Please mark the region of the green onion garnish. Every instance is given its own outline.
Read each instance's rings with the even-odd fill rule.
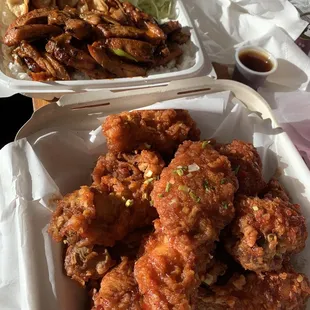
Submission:
[[[126,207],[129,207],[133,205],[134,201],[132,199],[128,199],[125,204]]]
[[[180,190],[184,192],[189,192],[190,190],[187,186],[181,185],[177,188]]]
[[[222,205],[224,209],[228,209],[228,203],[227,202],[223,202]]]
[[[240,167],[240,165],[239,165],[234,169],[234,173],[237,175],[239,171]]]
[[[201,200],[201,198],[195,195],[195,193],[191,191],[192,192],[189,192],[190,197],[196,202],[199,203]]]
[[[202,149],[205,149],[208,144],[210,144],[210,140],[208,141],[203,141],[202,145]]]

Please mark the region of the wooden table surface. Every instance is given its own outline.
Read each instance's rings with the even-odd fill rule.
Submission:
[[[213,63],[213,66],[216,72],[218,79],[229,79],[231,78],[228,71],[228,67],[225,65],[220,64],[216,63]],[[54,101],[48,101],[41,99],[36,99],[38,98],[34,99],[33,100],[33,107],[34,111],[35,111],[48,104]]]

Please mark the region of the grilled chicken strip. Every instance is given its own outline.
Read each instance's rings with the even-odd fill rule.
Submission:
[[[177,30],[180,30],[182,28],[181,24],[177,21],[170,21],[165,23],[161,25],[160,26],[160,27],[164,32],[167,36],[168,35],[173,32]]]
[[[89,54],[82,50],[78,49],[74,47],[69,43],[71,38],[71,37],[65,34],[52,39],[46,44],[46,51],[54,56],[57,60],[66,65],[72,67],[81,71],[86,70],[92,70],[96,68],[97,64],[96,62]]]
[[[70,34],[77,39],[80,40],[88,39],[88,38],[92,37],[93,34],[92,27],[90,24],[82,20],[78,19],[68,19],[65,23],[65,31]]]
[[[105,41],[105,43],[109,49],[114,50],[120,50],[124,51],[132,56],[136,61],[143,62],[152,62],[153,60],[154,47],[150,44],[149,43],[137,40],[120,38],[110,38]]]
[[[172,42],[174,42],[181,45],[187,43],[189,41],[190,37],[190,33],[187,33],[183,31],[181,29],[176,31],[175,31],[171,33],[168,37],[168,40]]]
[[[118,25],[108,24],[99,24],[97,27],[101,32],[105,38],[112,38],[110,37],[117,38],[124,38],[139,39],[143,39],[145,36],[145,31],[135,27]]]
[[[53,67],[56,73],[56,75],[57,79],[64,80],[70,80],[70,77],[64,66],[61,65],[56,59],[52,57],[53,56],[47,53],[44,53],[44,58],[49,61],[49,62]]]
[[[167,64],[171,61],[181,56],[183,53],[182,49],[176,44],[174,43],[170,44],[169,43],[168,50],[169,48],[169,53],[168,53],[164,56],[159,56],[155,57],[155,61],[154,66],[163,66]]]
[[[104,46],[100,42],[96,42],[91,45],[88,45],[88,49],[92,57],[104,68],[118,77],[126,77],[145,76],[147,71],[143,68],[136,65],[123,62],[119,57],[112,55],[108,54]]]
[[[82,50],[76,48],[71,45],[70,42],[72,38],[69,34],[64,34],[50,40],[46,45],[46,51],[51,54],[61,63],[67,66],[71,67],[84,73],[89,77],[93,79],[101,79],[112,78],[115,76],[103,68],[86,52]]]
[[[159,26],[156,22],[155,19],[146,13],[143,12],[128,2],[124,2],[126,3],[123,3],[123,8],[127,15],[128,16],[130,17],[133,22],[138,28],[146,30],[146,34],[150,41],[157,43],[166,39],[166,36],[164,32]]]
[[[34,24],[30,25],[27,25],[19,26],[9,29],[6,33],[4,37],[4,43],[9,46],[14,46],[19,44],[22,40],[26,40],[31,41],[52,36],[58,35],[62,33],[62,29],[60,27],[52,25],[38,24]]]
[[[65,68],[56,60],[52,56],[47,53],[45,53],[42,55],[31,45],[25,41],[22,41],[20,46],[13,51],[22,59],[23,59],[27,66],[30,71],[29,75],[38,81],[41,80],[49,80],[53,79],[66,80],[70,80],[70,77]]]
[[[34,24],[46,24],[47,22],[48,16],[51,11],[51,9],[45,8],[41,8],[43,9],[39,9],[31,11],[30,12],[19,17],[9,26],[7,31],[8,31],[12,28],[25,25]]]
[[[71,8],[72,9],[61,10],[63,11],[57,10],[52,10],[48,15],[48,24],[53,25],[57,25],[61,26],[65,25],[66,21],[67,21],[70,19],[79,17],[76,10]]]

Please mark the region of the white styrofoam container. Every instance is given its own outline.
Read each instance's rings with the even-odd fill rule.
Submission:
[[[310,205],[310,173],[297,150],[288,136],[278,125],[267,102],[256,92],[250,88],[234,81],[222,80],[215,81],[207,77],[196,78],[172,82],[167,86],[150,88],[147,93],[140,89],[118,92],[112,92],[108,90],[87,93],[83,97],[77,94],[64,96],[56,103],[52,103],[43,107],[34,113],[31,119],[18,132],[16,139],[26,138],[43,130],[52,133],[55,128],[74,131],[78,130],[87,132],[99,126],[98,118],[112,113],[141,108],[162,101],[177,98],[227,91],[231,91],[233,100],[243,103],[247,108],[260,114],[261,118],[271,123],[272,128],[277,129],[276,139],[275,156],[277,163],[281,182],[288,190],[293,202],[301,205],[303,213],[307,220],[307,226],[309,231]],[[35,279],[33,271],[30,267],[26,271],[26,275],[31,281],[40,280],[41,274],[35,273],[39,278]],[[31,296],[41,305],[46,304],[37,292]],[[306,261],[301,271],[310,276],[310,270]],[[309,251],[310,241],[309,237],[305,251]],[[36,268],[36,260],[33,260],[31,267]],[[26,309],[43,309],[38,306]],[[52,309],[49,304],[45,309]],[[25,292],[28,292],[28,288],[24,287]],[[310,310],[310,303],[306,308]],[[58,267],[62,268],[59,262]],[[60,282],[66,279],[59,279]],[[61,255],[55,259],[60,259]]]
[[[113,89],[118,88],[141,87],[147,87],[151,84],[155,85],[158,84],[191,77],[199,75],[198,74],[204,67],[203,74],[215,77],[216,76],[211,63],[207,56],[204,55],[197,35],[191,20],[181,0],[176,0],[176,8],[177,20],[185,27],[189,27],[191,34],[191,40],[195,50],[195,61],[193,66],[187,69],[166,73],[158,73],[150,75],[146,77],[121,78],[113,79],[87,80],[56,81],[54,82],[39,82],[28,80],[22,80],[16,79],[5,74],[8,71],[0,63],[0,97],[7,97],[17,93],[22,93],[31,97],[38,97],[42,99],[48,99],[58,98],[65,93],[84,92],[106,88]]]

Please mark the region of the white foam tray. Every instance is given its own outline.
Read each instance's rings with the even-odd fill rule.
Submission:
[[[153,74],[146,77],[123,78],[113,79],[89,80],[60,81],[50,82],[38,82],[27,80],[19,80],[8,76],[4,72],[3,66],[0,65],[0,97],[7,97],[18,93],[22,93],[28,96],[49,100],[54,98],[58,98],[62,95],[67,93],[84,92],[106,88],[112,89],[119,88],[128,88],[138,86],[148,87],[151,83],[154,85],[172,81],[197,76],[201,71],[201,74],[216,77],[216,76],[211,63],[207,56],[203,52],[199,40],[190,18],[181,0],[177,0],[176,5],[177,19],[182,25],[182,26],[190,28],[191,34],[191,39],[196,48],[195,57],[195,62],[193,66],[187,69],[181,70],[174,72]]]
[[[88,132],[93,129],[98,127],[99,123],[98,118],[113,113],[140,108],[160,101],[191,96],[213,93],[218,93],[224,91],[231,91],[233,100],[241,101],[248,109],[259,113],[263,119],[268,120],[273,128],[279,127],[267,103],[257,92],[242,84],[233,81],[221,80],[215,81],[207,77],[170,82],[168,86],[149,88],[148,93],[143,90],[132,90],[121,92],[114,92],[107,90],[88,93],[83,97],[79,95],[67,95],[60,99],[58,103],[53,103],[42,108],[35,112],[30,120],[21,128],[16,137],[16,139],[26,138],[43,130],[53,132],[53,128],[60,128],[65,130],[79,130]],[[275,142],[276,144],[276,158],[279,171],[281,183],[287,188],[294,203],[299,203],[306,218],[310,218],[310,173],[298,152],[286,133],[278,129]],[[309,277],[310,273],[309,268],[305,264],[305,270],[303,270]],[[40,300],[40,296],[33,294],[32,298],[36,298]],[[306,251],[309,251],[309,238],[307,244]],[[42,309],[39,307],[34,307],[30,309]],[[306,222],[309,230],[309,221]],[[51,309],[48,304],[46,309]],[[41,304],[44,304],[44,300],[41,300]],[[309,309],[310,305],[306,308]]]

